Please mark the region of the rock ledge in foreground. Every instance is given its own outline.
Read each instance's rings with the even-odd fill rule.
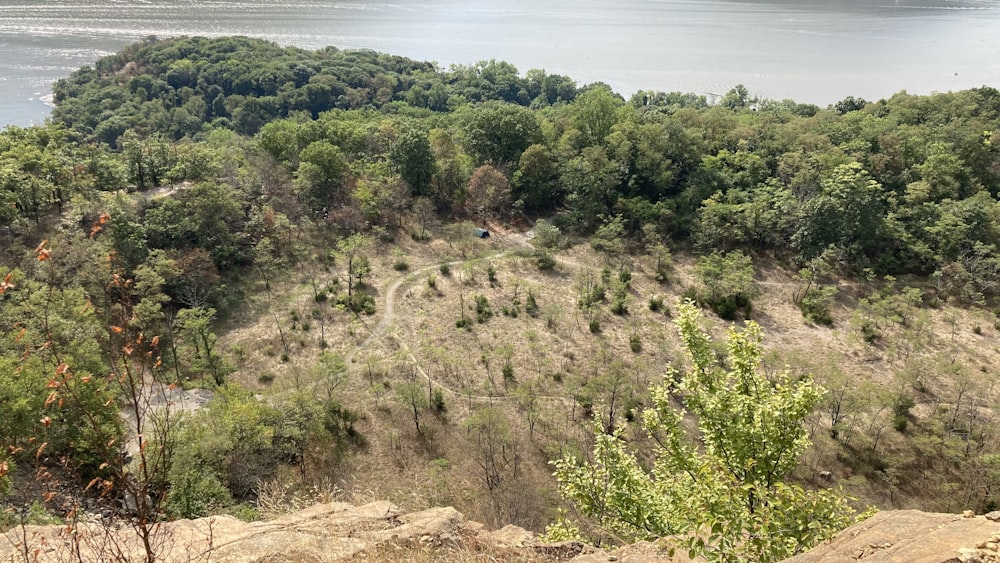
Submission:
[[[984,516],[932,513],[910,510],[883,511],[841,532],[831,541],[790,559],[785,563],[845,563],[866,562],[949,563],[1000,562],[997,552],[997,541],[1000,537],[1000,512]]]

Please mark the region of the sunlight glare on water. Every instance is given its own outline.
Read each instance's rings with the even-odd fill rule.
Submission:
[[[987,85],[1000,88],[1000,0],[526,0],[429,0],[388,2],[308,0],[284,1],[170,0],[49,0],[45,1],[3,0],[0,11],[0,124],[27,124],[44,120],[49,108],[41,101],[52,81],[146,36],[244,34],[304,48],[367,48],[436,62],[443,67],[493,58],[510,61],[523,72],[533,67],[568,75],[583,83],[602,80],[626,96],[639,89],[722,93],[741,82],[757,95],[827,105],[850,94],[876,100],[903,89],[920,94]]]

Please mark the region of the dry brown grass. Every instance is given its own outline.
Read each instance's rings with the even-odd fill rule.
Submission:
[[[479,241],[457,228],[455,238],[379,247],[369,283],[378,304],[376,315],[360,318],[313,301],[311,277],[324,286],[340,274],[337,265],[328,270],[308,264],[275,283],[270,311],[261,292],[251,297],[247,308],[220,339],[220,350],[243,349],[246,355],[234,378],[250,388],[273,393],[310,385],[309,371],[321,350],[317,322],[308,331],[291,329],[291,311],[306,319],[317,308],[327,317],[326,338],[331,350],[353,358],[349,383],[337,391],[342,402],[365,416],[356,426],[368,443],[337,468],[312,467],[313,473],[335,481],[346,501],[387,499],[409,510],[450,503],[477,520],[490,521],[491,513],[462,423],[476,409],[492,405],[506,412],[523,452],[521,488],[536,500],[537,512],[516,522],[537,530],[552,516],[548,511],[558,503],[548,461],[565,453],[585,451],[590,430],[578,398],[586,382],[616,370],[637,394],[684,360],[669,316],[649,311],[648,298],[659,295],[671,310],[686,286],[694,284],[692,256],[677,256],[670,285],[657,284],[645,259],[638,257],[628,260],[633,273],[628,316],[612,315],[606,302],[599,307],[600,333],[590,333],[587,314],[577,307],[579,278],[589,272],[598,277],[606,262],[585,243],[558,253],[555,271],[541,272],[513,234]],[[870,381],[887,390],[910,389],[909,374],[920,359],[932,367],[941,357],[968,366],[965,384],[985,389],[1000,362],[996,328],[988,315],[949,306],[929,310],[928,337],[903,353],[864,346],[851,328],[850,317],[864,289],[857,283],[837,282],[841,291],[833,308],[833,328],[806,323],[791,297],[801,286],[792,274],[771,261],[757,259],[762,294],[755,302],[753,318],[765,328],[765,348],[773,352],[767,366],[812,372],[825,384],[834,365],[858,382]],[[813,421],[815,448],[804,461],[803,479],[816,481],[818,471],[831,470],[845,478],[851,493],[869,502],[885,502],[876,483],[849,478],[852,473],[840,464],[838,445],[827,438],[824,415],[817,414]],[[442,414],[422,413],[420,436],[408,412],[391,391],[410,378],[442,391],[448,411]],[[914,412],[919,419],[948,406],[959,391],[955,379],[944,373],[927,373]],[[396,297],[394,321],[385,334],[358,349],[379,325],[389,287],[402,278]],[[528,387],[536,397],[540,417],[530,437],[523,396]],[[479,324],[471,307],[477,294],[487,297],[495,316]],[[894,435],[890,426],[884,433],[884,448],[890,453],[907,447],[905,437]],[[272,311],[276,312],[293,350],[284,362]],[[529,289],[534,292],[540,311],[535,318],[523,311]],[[720,341],[732,323],[716,320],[708,326]],[[515,292],[522,303],[517,317],[503,315],[502,307],[511,307]],[[468,331],[455,327],[463,306],[472,323]],[[505,381],[502,365],[509,353],[514,381]],[[637,334],[642,345],[638,354],[630,349],[630,335]],[[499,281],[491,287],[485,272],[491,263]],[[438,264],[455,261],[449,276],[439,273]],[[370,391],[384,381],[390,388],[382,397]],[[392,268],[400,259],[409,264],[407,273]],[[273,375],[271,383],[261,383],[260,374]],[[995,403],[995,390],[990,386],[986,396]]]
[[[492,545],[463,544],[451,546],[437,547],[403,544],[388,544],[353,555],[353,560],[393,563],[403,561],[415,563],[447,562],[464,563],[480,563],[484,561],[511,563],[546,563],[560,560],[522,548],[510,548]]]

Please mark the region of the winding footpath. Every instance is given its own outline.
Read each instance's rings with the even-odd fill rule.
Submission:
[[[379,321],[364,340],[350,351],[345,357],[348,366],[353,365],[358,354],[377,340],[383,340],[395,322],[395,311],[399,290],[407,284],[443,266],[458,267],[469,260],[453,260],[428,265],[408,273],[399,277],[387,288],[383,305],[383,313]],[[404,339],[395,338],[398,345],[423,379],[431,386],[450,396],[472,401],[490,403],[507,400],[513,397],[507,394],[487,395],[474,395],[455,390],[434,378],[424,370],[419,361]],[[531,234],[514,234],[505,236],[505,242],[509,241],[514,244],[503,250],[477,258],[482,259],[501,258],[523,249],[535,249],[530,243]],[[536,398],[567,405],[575,404],[575,399],[562,395],[534,394]],[[757,281],[760,286],[781,286],[798,287],[802,284],[792,282]],[[556,256],[557,262],[574,267],[581,266],[576,261]]]
[[[457,267],[468,260],[453,260],[425,266],[398,278],[386,290],[383,315],[368,337],[349,352],[345,357],[347,365],[353,365],[357,354],[374,342],[383,338],[394,324],[397,294],[404,285],[442,266]],[[474,395],[457,391],[435,379],[427,373],[405,341],[397,338],[397,343],[423,379],[432,387],[440,390],[447,395],[470,401],[491,403],[511,399],[510,395],[501,394],[493,395]],[[525,235],[515,234],[506,238],[515,242],[513,247],[485,256],[479,259],[501,258],[521,249],[534,249]],[[533,397],[569,405],[573,403],[575,399],[560,395],[551,395],[537,394]],[[556,259],[561,262],[572,263],[564,259]]]

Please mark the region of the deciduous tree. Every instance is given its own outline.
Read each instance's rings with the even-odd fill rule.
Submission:
[[[651,540],[667,535],[688,534],[692,554],[719,561],[777,561],[811,547],[850,523],[850,510],[843,499],[831,491],[810,491],[783,482],[810,442],[802,422],[812,411],[823,392],[808,377],[793,379],[787,371],[767,378],[760,369],[762,355],[760,327],[749,321],[744,331],[729,331],[729,356],[724,368],[716,356],[709,337],[699,325],[701,319],[697,308],[689,302],[678,304],[677,326],[692,366],[684,373],[669,373],[667,379],[679,382],[675,391],[665,384],[650,388],[653,406],[642,413],[641,426],[653,441],[655,458],[651,470],[646,470],[624,439],[624,425],[608,434],[595,422],[596,441],[590,462],[568,456],[554,463],[561,493],[585,513],[624,541]],[[690,415],[697,419],[701,448],[686,434],[683,420]],[[683,407],[677,408],[676,395]]]

